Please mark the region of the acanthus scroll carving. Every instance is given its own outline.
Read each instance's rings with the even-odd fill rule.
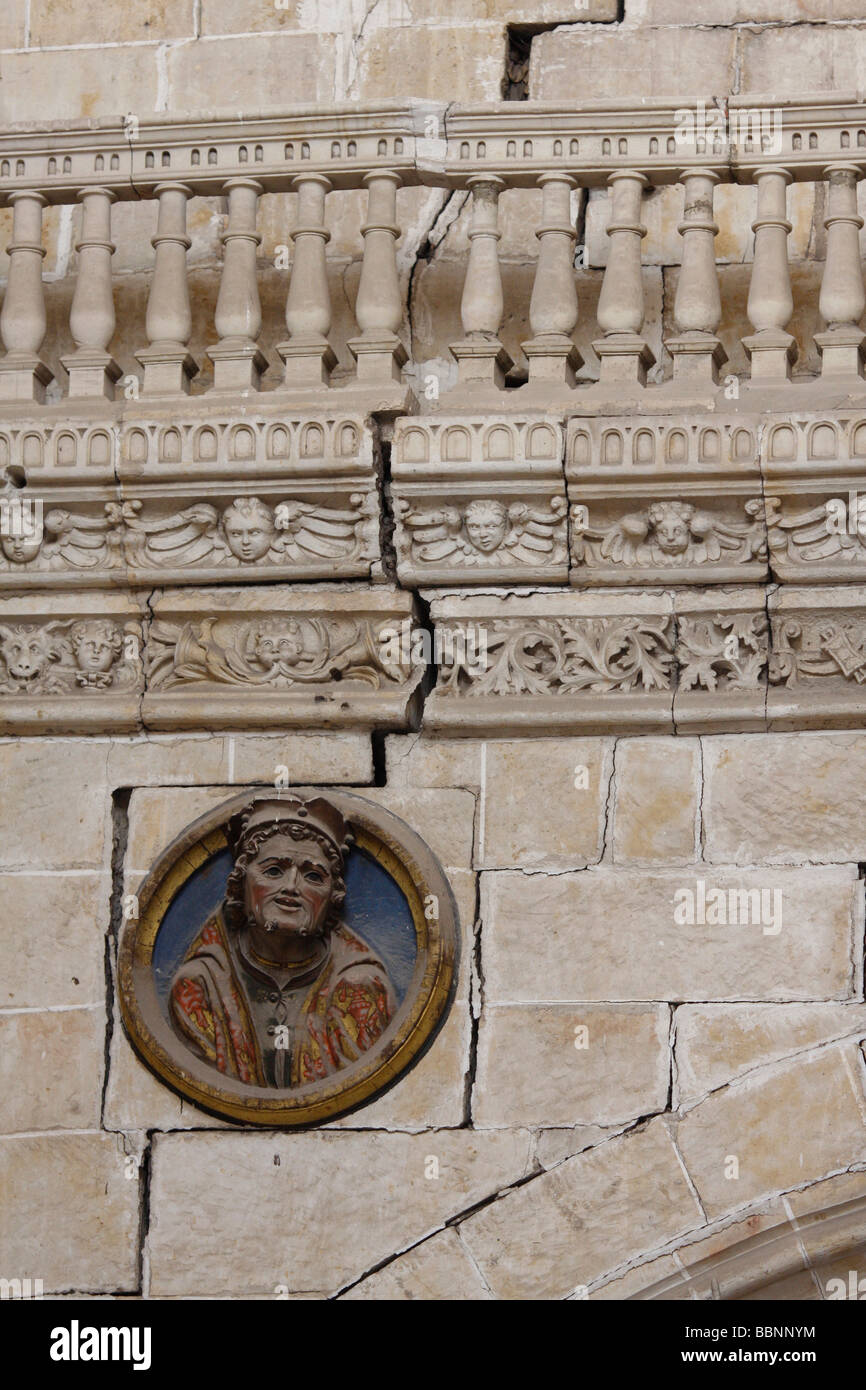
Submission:
[[[708,691],[719,689],[744,691],[757,689],[762,683],[768,660],[767,647],[768,622],[764,613],[736,614],[715,613],[711,618],[681,617],[678,622],[677,660],[679,664],[678,687],[682,690],[702,689]]]

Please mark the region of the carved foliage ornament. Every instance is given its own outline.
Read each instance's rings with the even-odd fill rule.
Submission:
[[[430,849],[401,819],[357,795],[317,791],[241,794],[194,823],[161,856],[143,883],[120,937],[118,973],[122,1019],[136,1050],[161,1079],[207,1110],[234,1119],[270,1125],[299,1126],[330,1119],[368,1101],[401,1078],[442,1024],[452,997],[458,958],[458,918],[448,882]]]

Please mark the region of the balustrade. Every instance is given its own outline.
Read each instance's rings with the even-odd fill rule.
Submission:
[[[527,402],[553,392],[559,402],[593,387],[573,338],[578,321],[575,191],[607,189],[609,250],[596,311],[598,335],[581,323],[600,360],[600,391],[646,401],[647,370],[655,360],[645,331],[643,245],[646,197],[663,186],[682,185],[681,252],[665,376],[652,390],[716,390],[725,353],[718,335],[723,313],[715,250],[714,190],[723,181],[756,185],[754,248],[747,312],[753,331],[743,339],[753,384],[787,387],[797,352],[789,327],[795,308],[788,262],[788,188],[794,181],[826,184],[826,257],[818,304],[825,328],[814,336],[823,377],[842,385],[863,377],[866,339],[859,325],[866,303],[860,253],[857,185],[866,168],[866,107],[808,97],[783,109],[773,140],[679,140],[677,111],[667,104],[610,110],[488,106],[441,109],[437,126],[448,138],[431,139],[413,108],[357,108],[244,122],[142,123],[132,142],[124,126],[0,133],[0,203],[12,210],[5,292],[0,319],[0,405],[44,401],[52,376],[42,357],[47,322],[43,278],[43,211],[48,205],[79,204],[78,271],[68,320],[74,350],[61,357],[71,398],[111,400],[121,371],[110,352],[116,328],[112,276],[112,205],[119,200],[158,203],[141,362],[143,396],[183,397],[199,368],[190,351],[192,320],[187,269],[189,201],[200,195],[227,199],[223,262],[214,317],[213,390],[218,395],[259,393],[269,357],[283,359],[285,376],[275,390],[363,404],[366,392],[372,409],[400,409],[407,352],[400,336],[404,307],[398,261],[398,189],[422,185],[468,191],[468,252],[460,307],[463,336],[450,347],[457,364],[457,403],[477,391],[492,393],[507,407],[520,408],[521,389],[502,339],[503,323],[526,314],[531,334],[521,345],[528,367]],[[257,220],[263,193],[297,193],[285,310],[286,340],[262,343]],[[357,324],[338,378],[329,287],[328,242],[339,199],[354,189],[367,193],[354,312]],[[512,189],[534,190],[537,211],[525,230],[538,252],[528,304],[506,301],[500,257],[502,209]]]

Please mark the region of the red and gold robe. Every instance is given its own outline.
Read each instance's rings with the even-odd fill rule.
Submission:
[[[358,1059],[383,1033],[397,1009],[394,991],[384,964],[366,942],[341,923],[331,933],[330,954],[321,973],[308,986],[294,1033],[289,1072],[292,1087],[324,1079]],[[220,1072],[253,1086],[266,1086],[261,1049],[228,942],[227,930],[219,910],[207,922],[191,945],[171,984],[170,997],[171,1020],[180,1037],[196,1052]]]

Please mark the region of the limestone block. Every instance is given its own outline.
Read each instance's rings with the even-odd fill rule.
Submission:
[[[708,24],[721,26],[743,23],[755,23],[825,21],[863,18],[862,0],[640,0],[633,13],[637,23],[680,25]]]
[[[474,24],[480,21],[496,19],[506,23],[565,23],[570,12],[563,9],[562,0],[406,0],[406,9],[414,24],[432,20],[452,19]],[[581,22],[594,23],[614,21],[617,17],[616,0],[586,0],[576,17]]]
[[[77,117],[117,116],[118,111],[149,114],[156,109],[158,91],[157,48],[155,44],[129,47],[81,47],[71,60],[68,50],[34,50],[4,55],[2,89],[0,93],[0,120],[5,124],[28,121],[43,123],[55,120],[71,120]]]
[[[215,38],[170,48],[167,56],[170,110],[178,114],[193,114],[212,108],[214,92],[255,93],[254,105],[257,111],[285,110],[287,90],[292,92],[292,105],[333,100],[335,68],[335,45],[326,35],[285,31],[286,32]]]
[[[612,767],[612,744],[606,739],[547,739],[519,742],[492,740],[485,745],[482,766],[484,774],[477,863],[482,868],[559,869],[597,863],[603,851],[607,804]]]
[[[232,737],[232,781],[239,784],[274,781],[278,768],[286,768],[290,784],[317,783],[365,783],[373,780],[372,748],[369,736],[361,733],[333,732],[327,734],[290,734],[273,736],[265,734],[240,734]]]
[[[64,1128],[93,1129],[100,1123],[105,1024],[104,1007],[92,1006],[78,1009],[0,1013],[0,1126],[4,1133]]]
[[[690,1191],[665,1124],[660,1119],[580,1155],[507,1194],[461,1224],[461,1235],[495,1296],[508,1299],[559,1299],[645,1252],[675,1239],[703,1221],[699,1208]]]
[[[405,1253],[379,1271],[371,1275],[341,1297],[345,1300],[377,1300],[400,1301],[412,1299],[458,1301],[487,1301],[492,1297],[483,1284],[455,1229],[449,1229],[439,1233],[416,1248]]]
[[[105,997],[105,933],[108,927],[111,884],[108,874],[72,872],[0,874],[0,918],[6,924],[0,938],[0,1001],[3,1007],[37,1009],[101,1005]],[[57,807],[47,822],[62,843],[64,829]]]
[[[538,1163],[546,1170],[556,1166],[564,1160],[599,1144],[621,1132],[622,1126],[577,1125],[570,1128],[559,1128],[539,1130],[536,1137],[535,1157]]]
[[[201,35],[246,34],[250,32],[268,32],[292,29],[312,28],[320,32],[329,28],[340,29],[342,17],[341,8],[339,4],[315,5],[309,18],[309,7],[301,0],[293,0],[280,10],[272,3],[251,6],[248,0],[202,0],[201,15]]]
[[[744,1220],[732,1222],[704,1237],[681,1246],[676,1255],[686,1270],[687,1287],[674,1286],[665,1292],[665,1297],[701,1299],[747,1299],[764,1294],[768,1299],[803,1296],[796,1288],[805,1271],[802,1248],[781,1200],[775,1200],[750,1213]],[[814,1286],[808,1296],[814,1297]]]
[[[151,1296],[268,1293],[279,1283],[290,1290],[336,1292],[391,1255],[422,1239],[453,1217],[523,1176],[528,1156],[528,1135],[520,1132],[478,1134],[451,1130],[418,1135],[341,1133],[208,1135],[204,1133],[158,1136],[155,1140],[151,1197]],[[224,1259],[226,1248],[233,1250],[230,1263]]]
[[[581,99],[585,101],[609,99],[611,90],[610,73],[615,70],[618,89],[633,99],[653,97],[668,98],[674,92],[684,104],[689,96],[697,97],[706,92],[723,93],[734,91],[736,34],[723,29],[679,30],[673,43],[669,31],[653,28],[629,30],[618,26],[604,32],[578,26],[540,34],[533,40],[529,76],[529,91],[535,101],[573,100],[575,71],[581,72]]]
[[[187,825],[236,793],[238,787],[228,786],[220,787],[133,790],[128,809],[128,832],[125,864],[129,874],[146,872],[161,851],[173,841]]]
[[[793,1234],[782,1199],[775,1199],[742,1219],[728,1224],[698,1239],[685,1242],[677,1251],[678,1258],[697,1280],[701,1273],[696,1267],[706,1260],[710,1260],[752,1238],[771,1231],[781,1234]]]
[[[778,100],[788,94],[799,96],[804,92],[856,90],[866,48],[866,33],[859,28],[827,24],[823,25],[770,28],[758,30],[744,29],[742,34],[740,92],[766,92],[768,84],[768,74],[772,74],[772,95]]]
[[[457,739],[428,739],[421,734],[390,735],[385,740],[387,779],[389,787],[399,783],[419,787],[444,787],[461,786],[471,790],[479,789],[481,782],[484,744],[480,741]]]
[[[696,842],[699,832],[699,813],[698,794],[701,771],[700,746],[696,739],[636,738],[619,741],[616,748],[612,816],[614,861],[622,865],[689,863],[698,857]]]
[[[102,867],[105,853],[107,744],[45,740],[0,741],[0,783],[6,791],[0,805],[0,853],[3,867],[14,868],[92,869]]]
[[[496,1003],[584,1000],[802,1000],[852,997],[855,987],[851,956],[855,924],[859,924],[861,891],[854,866],[834,869],[722,871],[703,865],[679,871],[593,870],[552,876],[499,873],[482,874],[482,937],[486,998]],[[690,892],[698,918],[701,881],[707,896],[714,887],[724,892],[727,911],[731,890],[765,890],[766,906],[781,907],[781,929],[774,937],[760,925],[677,925],[674,920],[677,893]]]
[[[714,862],[753,863],[859,862],[862,851],[862,819],[859,808],[860,790],[866,770],[866,736],[856,732],[800,733],[794,738],[781,734],[707,738],[704,743],[705,792],[703,806],[707,859]]]
[[[489,1005],[483,1010],[479,1037],[477,1078],[473,1100],[473,1120],[480,1127],[595,1124],[613,1126],[665,1108],[669,1082],[668,1009],[663,1006],[596,1006],[584,1005],[506,1006]]]
[[[425,840],[446,870],[471,868],[475,817],[475,797],[464,789],[414,789],[406,791],[388,788],[366,787],[359,789],[358,795],[385,807],[404,820]]]
[[[862,1067],[854,1044],[825,1048],[738,1081],[708,1097],[685,1116],[678,1125],[676,1141],[710,1219],[773,1194],[817,1180],[866,1159],[866,1105],[863,1094]],[[729,1159],[736,1158],[738,1177],[731,1179],[725,1173],[735,1171]]]
[[[108,788],[158,786],[192,782],[227,782],[232,758],[230,737],[206,734],[199,736],[146,735],[137,737],[119,736],[109,741],[106,780]]]
[[[785,1057],[845,1036],[857,1034],[866,1035],[866,1004],[817,1003],[803,1004],[683,1006],[675,1014],[676,1094],[680,1103],[689,1103],[752,1070]]]
[[[24,46],[26,33],[26,0],[9,0],[4,13],[0,19],[0,49],[11,49]]]
[[[623,1300],[639,1297],[642,1291],[651,1287],[663,1280],[685,1284],[685,1277],[671,1255],[665,1255],[640,1265],[628,1271],[623,1275],[608,1282],[591,1291],[588,1296],[591,1301],[600,1301]]]
[[[98,26],[98,42],[120,44],[145,40],[162,40],[194,37],[194,0],[130,0],[108,12]],[[30,42],[33,47],[51,47],[94,43],[97,38],[92,12],[63,0],[32,0],[30,18]]]
[[[393,99],[395,91],[411,91],[414,97],[442,99],[447,92],[457,101],[495,101],[500,99],[503,67],[503,26],[501,22],[491,24],[473,23],[471,27],[439,26],[384,28],[371,32],[359,46],[357,71],[353,83],[353,94],[363,101]]]
[[[42,1278],[45,1294],[67,1290],[119,1292],[136,1290],[139,1216],[139,1182],[135,1163],[127,1164],[122,1137],[97,1133],[6,1138],[0,1141],[0,1184],[5,1195],[0,1215],[0,1245],[11,1277]]]

